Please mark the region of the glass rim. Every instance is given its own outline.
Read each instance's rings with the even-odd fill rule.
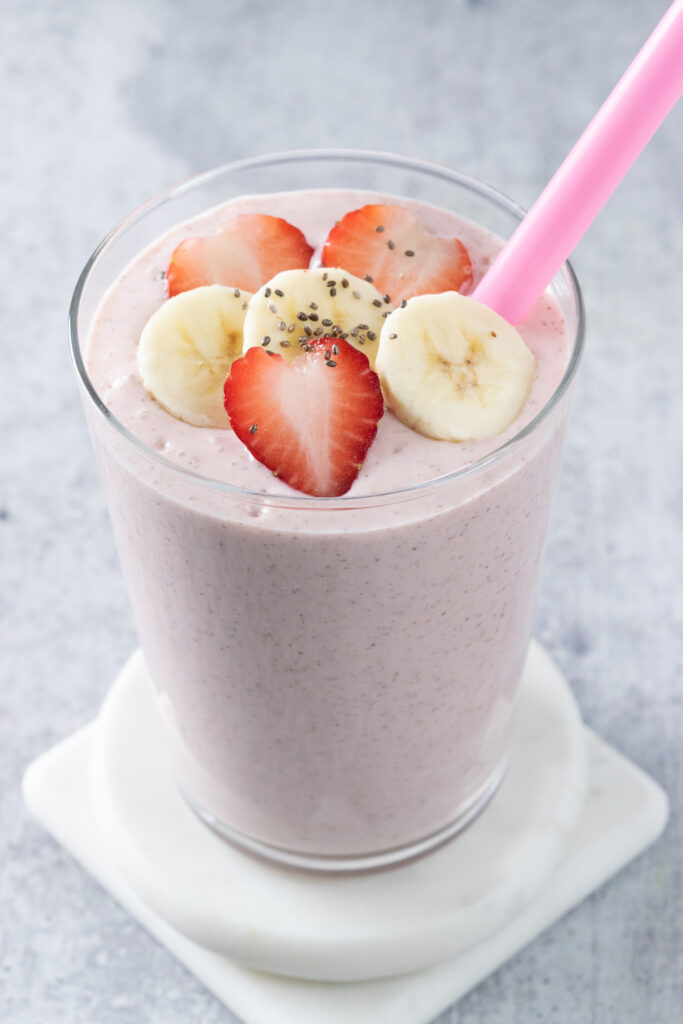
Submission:
[[[140,205],[115,225],[93,251],[77,280],[69,308],[69,336],[71,356],[78,378],[97,411],[120,436],[148,459],[188,482],[218,493],[253,502],[270,503],[283,507],[334,509],[364,505],[369,501],[411,497],[471,476],[502,461],[544,422],[566,393],[575,376],[583,353],[585,337],[585,312],[580,285],[569,259],[558,271],[567,279],[577,314],[571,357],[560,382],[546,403],[528,423],[508,440],[480,458],[465,466],[429,480],[385,491],[356,495],[346,494],[336,497],[319,497],[296,493],[282,495],[244,488],[194,472],[165,457],[142,441],[118,420],[101,399],[88,374],[79,337],[78,320],[82,296],[94,267],[102,254],[122,234],[148,214],[168,201],[227,173],[283,164],[323,161],[339,161],[397,166],[455,184],[490,201],[493,205],[521,221],[527,211],[504,193],[478,178],[435,162],[382,151],[325,148],[269,153],[228,162],[172,185]]]

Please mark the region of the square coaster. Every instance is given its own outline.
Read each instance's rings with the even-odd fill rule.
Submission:
[[[24,794],[29,809],[45,828],[138,920],[246,1024],[403,1024],[427,1024],[511,957],[654,842],[662,832],[668,816],[668,800],[661,788],[648,776],[589,730],[585,730],[589,769],[588,795],[579,826],[569,844],[566,856],[531,905],[496,935],[449,961],[411,975],[372,982],[337,984],[299,981],[264,974],[243,967],[201,947],[179,934],[148,908],[124,880],[107,853],[90,808],[89,763],[95,724],[84,728],[36,760],[25,773]]]

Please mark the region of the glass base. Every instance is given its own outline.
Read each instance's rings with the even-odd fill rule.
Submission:
[[[201,820],[223,839],[240,849],[279,866],[321,873],[342,874],[373,871],[396,866],[417,858],[435,849],[456,836],[478,817],[493,797],[504,778],[507,768],[507,758],[474,794],[455,819],[441,829],[411,843],[374,853],[346,854],[340,856],[303,853],[270,845],[245,835],[225,824],[193,798],[178,784],[179,790],[188,804]]]

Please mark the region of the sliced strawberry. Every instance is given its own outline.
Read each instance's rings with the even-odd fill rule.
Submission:
[[[439,236],[426,232],[415,215],[405,208],[395,205],[367,205],[345,215],[329,232],[322,254],[322,265],[341,268],[354,275],[371,281],[381,293],[388,294],[393,303],[419,294],[449,291],[467,291],[472,283],[472,267],[468,251],[458,238]]]
[[[246,214],[235,217],[213,236],[188,238],[179,244],[172,254],[167,272],[169,297],[203,285],[222,284],[253,292],[282,270],[308,268],[313,251],[302,232],[284,219],[264,214]]]
[[[225,384],[225,405],[233,430],[255,458],[294,489],[316,496],[337,496],[345,493],[356,479],[366,454],[376,435],[378,423],[383,413],[383,402],[378,377],[370,367],[367,357],[340,337],[312,339],[306,350],[289,364],[279,355],[254,346],[233,363]]]

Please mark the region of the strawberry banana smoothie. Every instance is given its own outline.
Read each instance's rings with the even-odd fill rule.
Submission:
[[[239,196],[177,224],[128,262],[91,317],[85,357],[89,383],[102,405],[85,404],[142,646],[167,729],[172,769],[185,796],[205,819],[231,838],[274,857],[312,866],[391,861],[453,833],[483,806],[503,776],[515,696],[528,645],[540,562],[566,417],[566,393],[546,409],[567,373],[574,343],[558,302],[549,291],[518,331],[465,296],[483,275],[502,243],[481,226],[428,203],[348,189],[311,189]]]

